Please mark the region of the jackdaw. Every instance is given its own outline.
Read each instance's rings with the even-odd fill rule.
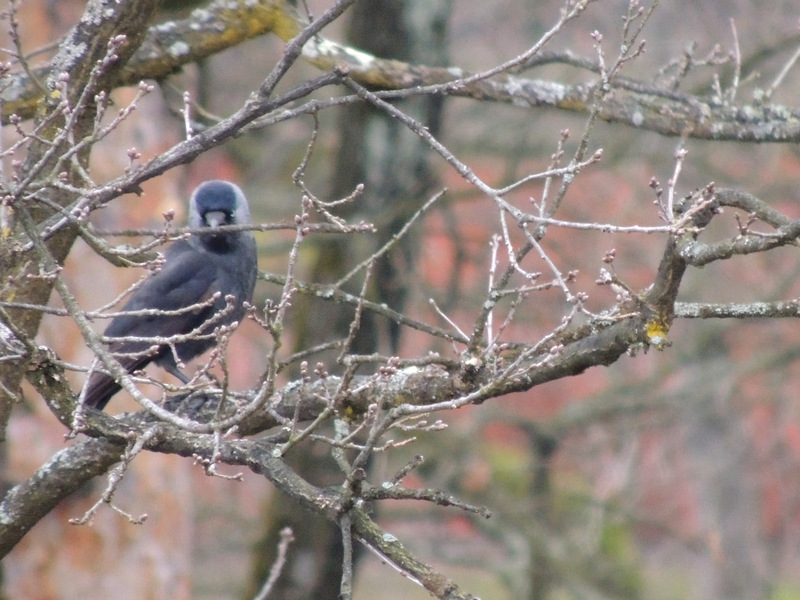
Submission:
[[[257,274],[257,255],[255,239],[251,231],[219,231],[217,227],[225,225],[246,225],[251,223],[247,200],[239,187],[227,181],[213,180],[202,183],[191,195],[188,223],[192,229],[208,229],[208,233],[194,233],[186,240],[175,241],[166,251],[164,266],[133,292],[122,311],[141,312],[114,317],[105,331],[105,336],[121,339],[107,342],[109,350],[129,373],[143,368],[152,361],[185,383],[190,380],[178,369],[175,354],[182,361],[188,361],[212,347],[216,342],[214,330],[219,327],[241,321],[245,314],[244,301],[251,302]],[[106,373],[95,371],[91,375],[86,387],[85,404],[101,411],[122,385]],[[190,334],[191,338],[169,344],[156,342],[153,338],[167,338]],[[147,309],[157,309],[161,314],[142,314]],[[230,296],[234,299],[230,305],[225,298]]]

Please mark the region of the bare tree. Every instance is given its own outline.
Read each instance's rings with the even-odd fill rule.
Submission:
[[[797,58],[782,41],[746,52],[736,21],[728,25],[731,50],[690,46],[654,50],[660,66],[644,65],[646,33],[669,8],[633,0],[621,7],[591,0],[567,0],[537,13],[537,35],[485,68],[423,64],[420,51],[386,59],[323,37],[322,30],[344,16],[354,0],[335,1],[315,15],[286,1],[223,1],[160,23],[157,0],[89,0],[78,24],[46,56],[26,54],[19,2],[8,3],[9,62],[2,67],[3,164],[0,215],[0,411],[4,433],[21,402],[44,402],[72,441],[7,491],[0,507],[0,549],[5,557],[43,517],[96,476],[107,475],[104,488],[76,524],[86,525],[108,506],[132,523],[143,522],[116,501],[128,469],[145,453],[171,454],[196,461],[212,477],[235,479],[223,466],[241,467],[267,480],[293,503],[335,525],[341,547],[338,596],[353,598],[355,547],[365,548],[437,598],[474,598],[417,546],[420,540],[399,538],[378,524],[372,511],[393,499],[459,509],[498,546],[472,560],[486,561],[493,553],[516,567],[507,584],[519,597],[543,598],[558,587],[579,598],[589,589],[604,597],[632,597],[642,592],[608,550],[612,492],[578,518],[557,504],[551,462],[574,438],[616,437],[625,484],[648,456],[627,429],[663,428],[687,410],[686,454],[718,453],[720,469],[709,481],[709,505],[731,501],[706,541],[688,540],[724,557],[718,592],[753,597],[786,574],[756,569],[793,536],[784,531],[755,558],[740,543],[758,534],[740,525],[755,496],[734,503],[730,473],[748,460],[738,425],[696,408],[728,402],[737,387],[723,368],[736,358],[735,346],[709,341],[683,367],[714,379],[706,390],[695,382],[660,389],[657,376],[632,394],[619,394],[622,383],[554,417],[519,423],[517,416],[497,409],[513,404],[515,395],[610,364],[630,386],[627,357],[676,348],[672,325],[697,319],[759,318],[769,323],[799,315],[792,288],[760,272],[738,302],[722,302],[712,294],[723,287],[715,266],[764,256],[771,267],[795,274],[799,224],[791,207],[708,177],[691,144],[798,141],[799,111],[775,100],[793,89],[792,71]],[[242,137],[266,136],[288,122],[301,148],[284,183],[296,200],[293,218],[254,226],[253,230],[283,232],[282,273],[261,270],[260,279],[272,285],[247,316],[264,344],[263,368],[246,393],[230,389],[229,331],[220,331],[218,348],[199,363],[191,386],[169,386],[155,373],[125,373],[96,331],[124,297],[101,307],[85,305],[63,267],[79,241],[111,265],[157,268],[160,245],[190,233],[165,214],[161,228],[123,232],[144,242],[115,246],[92,223],[106,206],[126,210],[143,186]],[[286,41],[277,59],[234,111],[221,117],[180,88],[175,118],[184,139],[150,158],[116,140],[159,86],[168,97],[172,73],[266,33]],[[365,106],[392,126],[374,125],[370,134],[403,140],[405,187],[353,168],[325,198],[321,162],[336,115],[362,126]],[[474,456],[478,431],[491,423],[512,423],[532,453],[515,510],[498,500],[499,486],[471,494],[457,457]],[[86,372],[38,340],[43,314],[75,327],[95,358],[141,406],[140,412],[113,417],[85,408],[70,381]],[[549,147],[538,160],[526,155],[528,131],[512,125],[502,169],[485,174],[481,156],[463,143],[470,121],[498,129],[507,104],[524,124],[546,110],[566,120],[536,139]],[[599,192],[619,131],[638,136],[654,135],[672,148],[627,196],[615,187]],[[348,257],[347,269],[306,271],[303,254],[327,237]],[[330,463],[323,483],[301,475],[288,459],[311,444],[324,448]],[[269,597],[292,550],[290,532],[281,529],[274,565],[256,597]],[[444,438],[450,413],[476,406],[476,422],[463,437]],[[110,146],[123,165],[107,178],[97,178],[92,160]],[[423,232],[437,218],[449,235],[450,246],[422,249]],[[459,102],[460,120],[449,127],[430,115],[441,102]],[[315,326],[312,313],[347,317],[343,328]],[[481,223],[477,244],[461,234],[470,216]],[[630,492],[618,513],[639,509],[647,499]],[[366,469],[386,457],[401,457],[388,473]],[[459,189],[432,186],[431,165]],[[112,102],[112,91],[135,85],[126,103]],[[625,486],[610,475],[604,488],[624,497]],[[441,438],[461,447],[456,456],[435,448]],[[695,399],[677,407],[677,389],[690,389]],[[590,473],[597,456],[573,458]],[[423,269],[436,273],[439,287],[428,287]],[[708,301],[684,301],[687,288]],[[611,421],[615,427],[599,433],[591,426]],[[422,486],[403,484],[424,471]],[[497,504],[503,513],[484,524]],[[591,519],[604,525],[593,537]],[[792,415],[788,404],[774,410]]]

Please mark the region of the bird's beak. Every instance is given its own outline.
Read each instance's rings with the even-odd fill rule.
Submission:
[[[208,226],[212,228],[216,228],[222,225],[226,225],[227,215],[224,211],[208,211],[204,216],[206,222]]]

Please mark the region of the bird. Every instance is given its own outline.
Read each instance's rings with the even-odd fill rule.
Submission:
[[[241,321],[245,314],[245,302],[252,302],[257,273],[257,247],[252,231],[220,231],[218,227],[226,225],[247,225],[251,223],[248,202],[242,190],[235,184],[220,179],[202,182],[192,193],[189,204],[188,225],[199,232],[172,243],[164,253],[164,266],[133,292],[120,313],[111,320],[104,333],[108,350],[129,374],[153,362],[186,384],[190,379],[179,369],[176,354],[181,362],[189,361],[215,345],[214,329]],[[103,410],[113,395],[121,389],[120,383],[111,375],[101,370],[94,370],[85,385],[84,405]],[[157,344],[153,339],[192,334],[190,338],[171,344]],[[142,312],[147,309],[157,309],[156,314]],[[230,296],[234,297],[231,306],[225,298]]]

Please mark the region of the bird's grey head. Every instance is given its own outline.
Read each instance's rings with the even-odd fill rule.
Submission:
[[[189,213],[189,226],[193,228],[217,227],[223,225],[241,225],[250,223],[250,216],[248,203],[241,189],[235,184],[221,180],[211,180],[203,183],[195,189],[191,197]]]

